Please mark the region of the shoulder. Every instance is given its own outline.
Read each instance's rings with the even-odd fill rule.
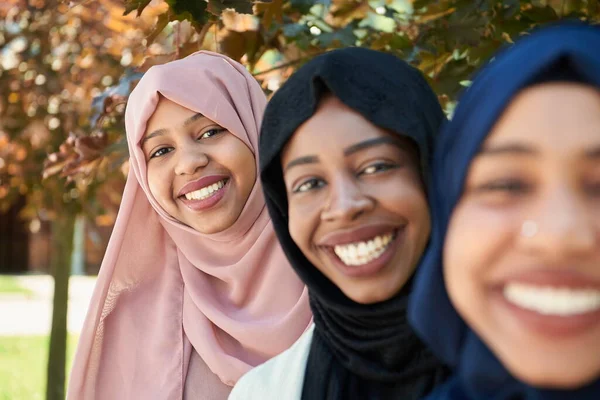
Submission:
[[[229,396],[229,400],[278,400],[282,398],[295,399],[300,399],[303,385],[306,366],[314,331],[314,323],[291,347],[277,356],[254,368],[240,378]]]

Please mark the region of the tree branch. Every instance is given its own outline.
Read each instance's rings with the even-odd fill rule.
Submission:
[[[254,77],[265,74],[281,69],[297,64],[308,59],[310,59],[326,52],[327,51],[323,51],[316,54],[313,54],[298,58],[271,68],[261,71],[258,72],[253,74]]]

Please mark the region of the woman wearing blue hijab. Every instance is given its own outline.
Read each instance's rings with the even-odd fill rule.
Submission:
[[[434,224],[430,246],[417,275],[408,317],[418,333],[438,357],[454,368],[454,376],[428,399],[497,400],[600,399],[600,28],[580,23],[563,23],[535,31],[501,53],[481,71],[461,99],[452,121],[443,128],[435,155],[430,199]]]

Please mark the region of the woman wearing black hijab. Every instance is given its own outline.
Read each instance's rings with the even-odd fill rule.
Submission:
[[[261,176],[267,204],[278,238],[292,265],[308,288],[315,323],[291,349],[245,375],[233,390],[230,399],[350,400],[355,399],[420,399],[445,379],[446,370],[419,340],[408,325],[406,317],[408,295],[411,291],[411,278],[429,238],[430,222],[425,190],[429,175],[429,159],[435,136],[444,116],[436,97],[419,71],[391,55],[361,48],[348,48],[333,51],[315,58],[297,71],[275,94],[267,107],[262,127],[259,153]]]
[[[409,315],[416,330],[437,355],[455,369],[452,377],[427,398],[434,400],[600,400],[600,165],[600,28],[578,23],[563,23],[533,32],[502,52],[480,72],[461,99],[452,121],[443,130],[435,154],[430,197],[434,224],[431,242],[415,280]]]

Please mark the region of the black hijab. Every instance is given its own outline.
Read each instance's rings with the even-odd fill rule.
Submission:
[[[444,242],[451,215],[461,196],[469,166],[494,125],[515,96],[526,87],[548,81],[571,81],[583,83],[600,89],[600,28],[579,23],[570,22],[540,29],[520,40],[513,46],[502,52],[479,72],[472,85],[461,98],[452,121],[444,127],[436,149],[430,196],[431,211],[434,220],[431,241],[416,276],[409,314],[411,322],[420,335],[439,357],[455,369],[453,377],[429,397],[436,400],[600,400],[600,379],[578,390],[549,390],[530,386],[518,380],[511,375],[486,345],[461,317],[451,303],[444,283],[442,257]]]
[[[305,375],[302,398],[307,400],[396,399],[419,399],[445,378],[446,370],[423,345],[408,325],[406,312],[411,283],[407,283],[397,295],[387,301],[367,305],[356,303],[344,295],[342,291],[309,262],[293,241],[288,230],[288,204],[280,159],[281,151],[300,125],[313,116],[322,97],[330,93],[375,125],[413,140],[419,153],[424,180],[428,181],[430,153],[437,131],[445,117],[435,95],[420,72],[392,55],[360,48],[347,48],[329,52],[315,58],[299,69],[275,94],[267,106],[260,135],[260,169],[267,205],[278,238],[293,267],[309,289],[310,302],[316,326]]]

